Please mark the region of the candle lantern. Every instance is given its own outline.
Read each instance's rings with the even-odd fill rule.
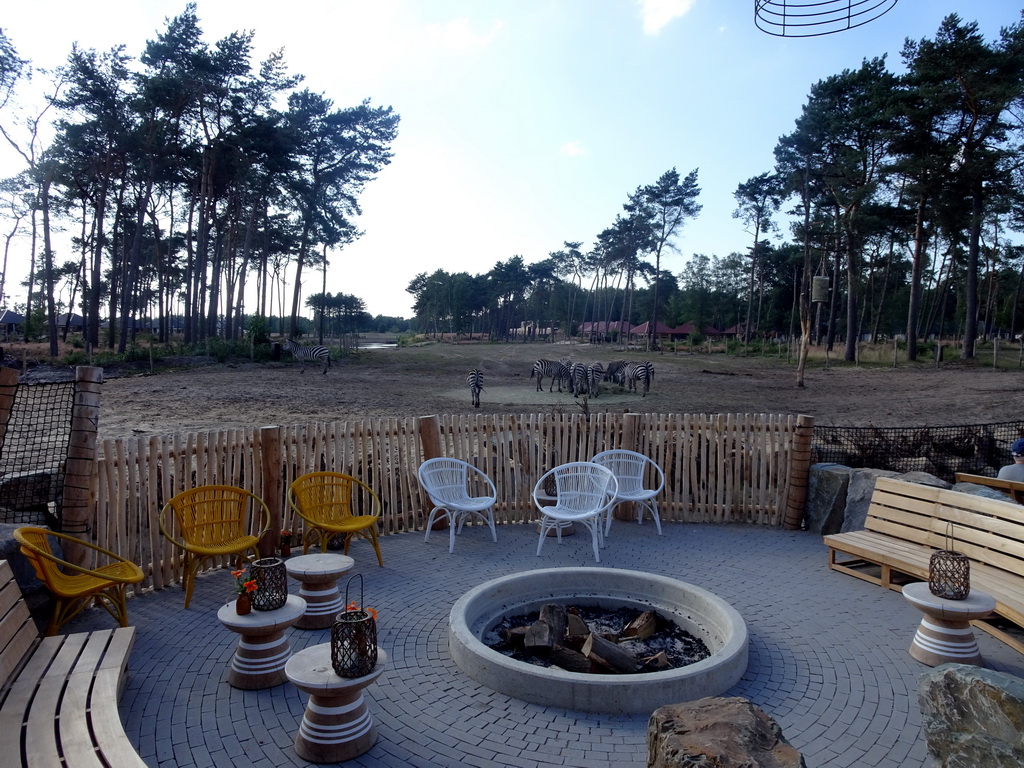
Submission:
[[[365,607],[363,599],[363,582],[361,573],[350,577],[346,584],[345,595],[346,609],[336,617],[331,634],[331,659],[334,670],[340,677],[351,678],[361,677],[370,673],[377,664],[377,637],[375,612]],[[359,578],[360,594],[360,601],[358,605],[349,601],[349,587],[354,578]]]
[[[282,607],[286,603],[288,595],[287,588],[287,574],[283,560],[276,557],[256,559],[250,565],[250,574],[258,586],[252,596],[252,606],[254,610],[265,611],[275,610]]]

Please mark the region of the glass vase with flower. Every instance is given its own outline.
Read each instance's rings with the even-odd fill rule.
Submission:
[[[244,615],[250,613],[252,609],[252,595],[258,588],[256,580],[252,578],[245,569],[239,569],[231,572],[236,581],[235,587],[236,597],[236,602],[235,606],[237,615]]]

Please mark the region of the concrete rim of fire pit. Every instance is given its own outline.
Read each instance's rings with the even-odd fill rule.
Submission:
[[[677,580],[643,572],[610,568],[558,568],[529,571],[491,580],[467,592],[452,608],[449,625],[449,648],[453,659],[464,672],[485,686],[515,698],[542,705],[596,713],[648,713],[663,705],[719,695],[735,685],[746,671],[748,660],[748,632],[743,618],[729,603],[705,589]],[[570,672],[557,668],[546,668],[514,660],[488,647],[480,638],[506,616],[530,613],[549,601],[613,608],[625,606],[658,610],[705,643],[711,652],[710,658],[679,669],[640,674],[596,675]]]

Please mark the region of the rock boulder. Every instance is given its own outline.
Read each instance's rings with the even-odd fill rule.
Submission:
[[[838,463],[819,463],[811,466],[809,472],[807,493],[805,505],[805,519],[807,531],[823,535],[838,533],[842,527],[850,478],[851,468]]]
[[[764,768],[807,768],[799,752],[785,741],[778,725],[764,711],[742,698],[707,697],[696,701],[659,707],[651,716],[648,726],[648,768]]]
[[[933,768],[958,768],[962,766],[983,766],[987,768],[1018,768],[1024,764],[1024,680],[1008,674],[973,666],[946,663],[927,672],[919,678],[918,698],[922,714],[922,724]]]

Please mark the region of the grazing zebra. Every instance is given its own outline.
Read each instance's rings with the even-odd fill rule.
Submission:
[[[471,393],[473,407],[480,408],[480,393],[483,388],[483,373],[478,369],[474,368],[469,373],[466,380],[467,385]]]
[[[323,369],[322,373],[326,374],[327,370],[330,365],[330,353],[327,347],[317,345],[313,346],[304,346],[299,344],[292,339],[286,339],[283,344],[284,348],[292,354],[295,359],[302,362],[302,371],[304,374],[305,368],[305,361],[310,360],[323,362]]]
[[[549,385],[549,393],[557,380],[558,386],[558,391],[562,393],[562,381],[565,380],[571,384],[571,379],[569,371],[563,363],[544,359],[539,359],[534,364],[531,374],[531,378],[537,377],[536,391],[542,391],[542,379],[546,376],[551,378],[551,382]]]
[[[599,395],[600,387],[600,383],[604,376],[604,369],[601,363],[595,363],[587,366],[587,375],[589,396],[595,398]]]
[[[586,365],[582,363],[575,363],[570,370],[572,391],[574,397],[578,397],[580,393],[588,391],[588,369]]]
[[[645,397],[649,390],[653,380],[654,370],[653,364],[649,362],[642,362],[640,363],[631,363],[627,366],[626,373],[626,378],[628,382],[630,391],[636,391],[638,383],[642,385],[642,396]]]
[[[611,361],[604,373],[604,380],[612,382],[621,386],[625,386],[626,382],[626,377],[627,361],[623,360]]]

